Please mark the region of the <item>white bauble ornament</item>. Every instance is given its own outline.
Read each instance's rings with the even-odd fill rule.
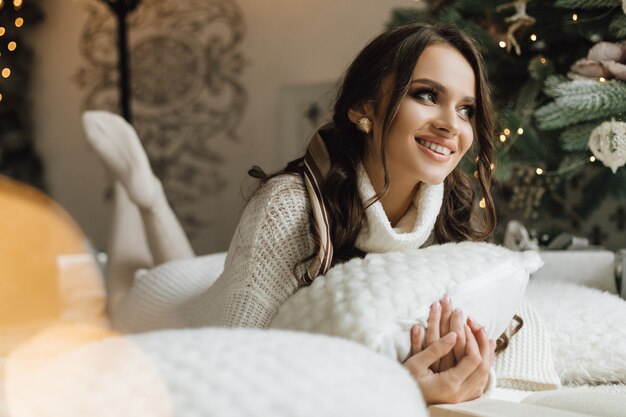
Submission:
[[[625,14],[626,14],[626,0],[622,0],[622,8]]]
[[[589,140],[588,145],[594,156],[615,173],[621,167],[626,163],[626,123],[612,120],[604,122],[595,128],[591,133]]]

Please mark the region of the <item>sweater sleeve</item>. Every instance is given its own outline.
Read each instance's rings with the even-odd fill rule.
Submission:
[[[294,275],[294,266],[313,253],[314,243],[310,229],[310,205],[302,177],[293,175],[283,175],[270,180],[257,191],[246,207],[232,239],[223,272],[216,282],[202,294],[186,303],[184,314],[188,319],[188,325],[195,326],[267,327],[280,307],[298,288],[298,283]],[[300,275],[307,269],[305,263],[298,266],[296,273]]]

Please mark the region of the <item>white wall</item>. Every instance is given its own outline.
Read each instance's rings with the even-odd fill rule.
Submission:
[[[223,150],[228,160],[225,174],[231,178],[229,186],[202,209],[215,219],[209,232],[195,243],[199,252],[203,253],[226,249],[244,203],[241,194],[241,184],[247,170],[252,164],[259,164],[268,171],[279,168],[284,162],[280,148],[280,93],[284,86],[313,82],[335,80],[365,43],[383,29],[393,7],[416,5],[412,0],[235,0],[243,10],[247,31],[241,50],[249,63],[242,76],[249,98],[244,118],[238,130],[242,141],[237,144],[223,143]],[[103,193],[108,181],[106,173],[86,144],[80,125],[81,92],[74,78],[82,64],[77,45],[87,16],[84,6],[92,0],[45,0],[42,4],[47,20],[32,34],[36,50],[35,109],[37,146],[45,164],[47,180],[52,196],[70,212],[97,246],[104,247],[109,226],[110,206],[103,203]]]

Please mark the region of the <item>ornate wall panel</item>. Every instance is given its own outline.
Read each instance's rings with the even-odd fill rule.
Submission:
[[[131,77],[133,122],[147,151],[156,174],[162,181],[169,199],[191,238],[210,226],[207,213],[196,212],[200,202],[215,196],[229,181],[220,169],[227,161],[216,145],[216,138],[237,141],[236,131],[245,110],[247,98],[240,77],[246,62],[240,50],[245,31],[243,14],[234,0],[143,0],[138,8],[128,18]],[[75,76],[84,93],[83,109],[106,109],[119,113],[116,33],[116,19],[103,3],[94,0],[87,5],[88,16],[79,45],[84,62]]]

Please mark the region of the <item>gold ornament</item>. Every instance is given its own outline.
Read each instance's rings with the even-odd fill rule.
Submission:
[[[357,127],[358,129],[366,134],[370,134],[372,127],[372,121],[367,117],[363,117],[357,120]]]
[[[512,2],[502,4],[496,7],[497,12],[510,8],[515,8],[516,12],[513,16],[504,19],[509,25],[506,37],[507,41],[505,46],[508,53],[513,46],[518,57],[521,54],[521,48],[515,37],[515,34],[520,28],[532,26],[537,20],[526,13],[526,6],[529,0],[517,0]]]
[[[612,170],[615,174],[619,168],[626,164],[626,123],[613,120],[604,122],[595,128],[592,132],[589,139],[588,145],[595,157]]]

